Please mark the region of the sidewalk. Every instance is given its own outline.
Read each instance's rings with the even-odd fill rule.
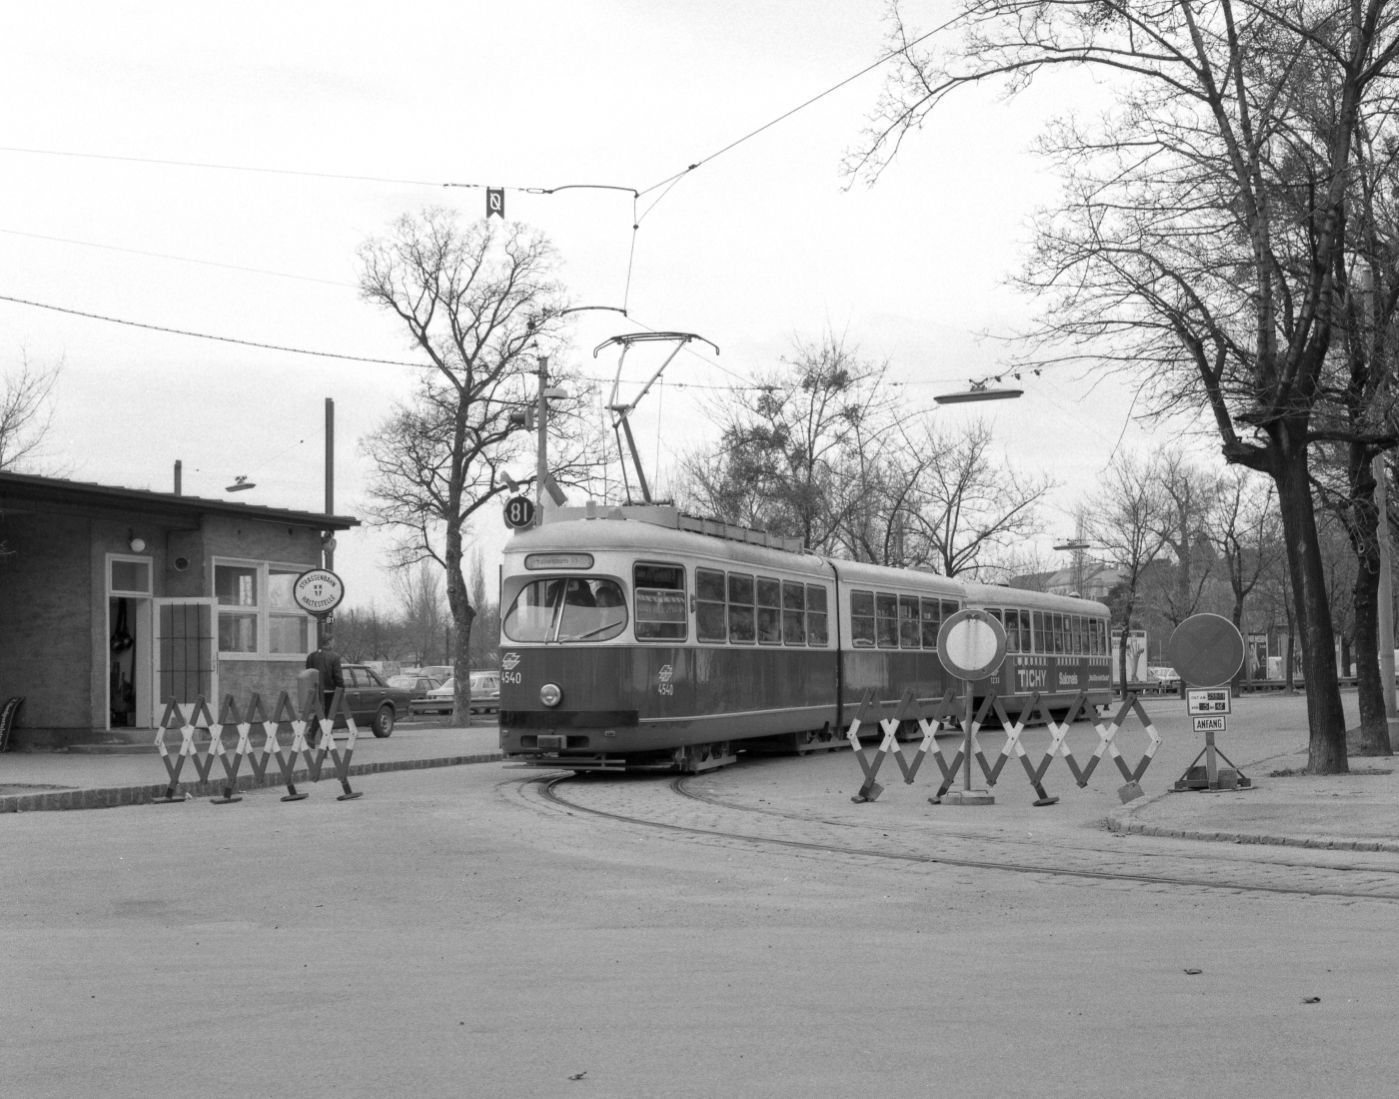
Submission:
[[[145,803],[164,795],[169,777],[159,754],[93,754],[60,752],[0,753],[0,813],[40,810],[99,808]],[[502,759],[495,725],[452,729],[434,725],[400,725],[389,738],[378,739],[366,730],[357,739],[349,770],[351,777],[387,771],[496,761]],[[221,761],[214,760],[208,785],[201,784],[190,760],[185,760],[176,793],[203,797],[219,792],[226,778]],[[237,785],[240,790],[283,785],[277,762],[270,762],[263,782],[256,780],[245,759],[240,768]],[[334,766],[327,758],[321,778],[334,784]],[[309,781],[304,766],[293,772],[293,783]]]
[[[1316,777],[1302,774],[1308,757],[1304,748],[1246,771],[1254,783],[1254,789],[1216,792],[1202,791],[1168,792],[1130,803],[1109,814],[1108,827],[1115,832],[1205,841],[1399,853],[1399,757],[1351,757],[1349,775]]]

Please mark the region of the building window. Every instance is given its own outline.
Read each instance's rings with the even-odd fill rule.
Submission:
[[[137,559],[112,556],[109,560],[109,593],[147,595],[151,594],[150,561],[145,558]]]
[[[303,657],[314,647],[314,631],[311,617],[297,607],[291,593],[295,580],[305,568],[249,562],[216,562],[214,566],[214,594],[219,608],[218,629],[218,649],[224,655]]]

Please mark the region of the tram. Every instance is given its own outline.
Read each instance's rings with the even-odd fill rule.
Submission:
[[[966,606],[986,607],[1007,625],[1009,657],[993,685],[1005,697],[1038,691],[1052,712],[1063,713],[1085,689],[1092,705],[1108,702],[1107,609],[1100,603],[948,579],[937,574],[825,558],[762,532],[686,516],[667,506],[556,508],[545,525],[516,531],[506,546],[502,576],[500,743],[505,756],[522,762],[587,771],[659,766],[693,773],[734,761],[738,750],[777,749],[797,752],[837,746],[867,690],[882,701],[897,701],[910,686],[920,700],[935,700],[960,686],[939,664],[935,643],[943,619]]]

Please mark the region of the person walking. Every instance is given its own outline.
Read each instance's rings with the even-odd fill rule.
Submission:
[[[336,689],[344,689],[345,684],[341,656],[333,649],[333,638],[327,633],[320,638],[319,648],[308,655],[305,665],[307,669],[313,669],[318,672],[323,701],[327,732],[333,725],[333,719],[330,715]]]

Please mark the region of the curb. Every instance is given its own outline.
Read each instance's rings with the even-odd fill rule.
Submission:
[[[169,784],[158,782],[150,785],[115,787],[82,788],[0,796],[0,814],[20,812],[108,808],[149,803],[164,796]],[[442,757],[353,764],[348,768],[351,776],[501,761],[505,754],[500,751],[486,752]],[[176,787],[176,794],[190,797],[213,796],[223,789],[223,781],[215,780],[206,783],[196,780],[180,782]],[[285,782],[280,775],[266,775],[261,781],[253,774],[240,775],[234,787],[240,791],[283,786]],[[291,783],[307,783],[310,771],[301,769],[292,773]],[[321,771],[323,779],[334,780],[333,768]]]
[[[1134,819],[1136,812],[1178,791],[1167,789],[1157,794],[1139,799],[1111,811],[1107,818],[1107,828],[1114,833],[1209,842],[1279,846],[1345,851],[1399,853],[1399,843],[1391,841],[1370,841],[1306,838],[1275,834],[1196,830],[1175,828],[1145,823]]]

